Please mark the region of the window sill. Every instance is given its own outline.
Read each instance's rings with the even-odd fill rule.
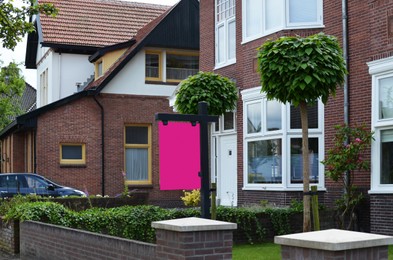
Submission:
[[[375,194],[373,195],[381,194],[381,195],[385,194],[385,195],[389,194],[393,194],[393,190],[392,187],[388,187],[390,188],[382,189],[372,189],[368,191],[368,194],[372,195]]]
[[[174,86],[178,85],[181,81],[177,82],[170,82],[154,81],[147,81],[146,79],[145,84],[160,85],[167,85]]]
[[[86,164],[60,164],[60,168],[85,168],[87,167]]]
[[[285,31],[298,30],[317,29],[322,29],[326,27],[323,25],[308,25],[310,26],[305,25],[301,26],[297,26],[293,25],[294,26],[288,26],[284,28],[281,28],[276,30],[272,30],[268,32],[263,34],[259,34],[251,37],[246,38],[243,36],[241,44],[242,45],[246,44],[259,39],[262,38],[267,37],[278,32]]]
[[[130,190],[131,189],[137,188],[140,189],[152,189],[153,187],[153,185],[151,184],[133,184],[127,183],[129,184],[126,184]]]
[[[303,192],[303,188],[302,186],[294,187],[283,187],[282,184],[259,184],[257,185],[251,185],[253,186],[248,185],[243,187],[242,190],[245,191],[276,191],[283,192],[281,191],[288,192]],[[325,192],[326,190],[326,188],[324,187],[318,186],[318,191],[321,192]]]
[[[213,70],[217,70],[231,65],[236,64],[236,59],[222,64],[216,65]]]

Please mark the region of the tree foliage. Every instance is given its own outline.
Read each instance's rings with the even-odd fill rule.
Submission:
[[[23,76],[21,75],[21,71],[16,63],[11,62],[8,66],[1,68],[0,73],[0,130],[9,124],[15,116],[19,115],[22,113],[20,101],[21,101],[21,97],[25,89],[25,82]]]
[[[233,110],[235,108],[238,97],[236,86],[234,82],[227,78],[211,72],[200,72],[195,75],[189,77],[182,81],[179,89],[176,95],[175,107],[178,112],[185,114],[198,114],[198,103],[204,101],[208,103],[208,113],[211,115],[221,115],[227,111]]]
[[[11,0],[0,0],[0,38],[2,41],[2,47],[13,50],[17,43],[21,41],[23,36],[27,33],[34,31],[34,25],[29,19],[30,16],[40,13],[53,16],[57,14],[57,10],[53,4],[47,3],[41,4],[37,4],[35,0],[21,0],[22,4],[20,6],[16,4]]]
[[[276,99],[284,103],[291,102],[294,106],[298,106],[300,102],[305,101],[309,103],[315,102],[319,97],[325,105],[330,94],[335,95],[336,91],[336,87],[343,83],[346,70],[341,48],[335,37],[320,33],[305,38],[299,37],[282,37],[274,41],[267,41],[259,48],[258,57],[259,69],[261,76],[262,92],[266,93],[268,99]]]
[[[337,40],[335,37],[320,33],[304,38],[297,36],[282,37],[276,40],[270,40],[265,42],[258,50],[258,66],[261,77],[261,83],[262,87],[261,92],[265,93],[268,99],[275,99],[285,103],[292,103],[295,107],[299,106],[300,110],[302,127],[302,146],[303,172],[304,212],[303,231],[311,231],[311,225],[310,200],[309,189],[309,156],[308,133],[308,122],[307,105],[315,103],[320,98],[325,105],[330,95],[335,95],[337,86],[343,83],[347,72],[341,49]]]

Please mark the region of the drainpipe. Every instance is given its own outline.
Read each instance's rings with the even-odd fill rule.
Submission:
[[[101,166],[102,170],[101,175],[102,181],[101,179],[102,185],[102,196],[106,195],[105,194],[105,167],[104,140],[104,109],[102,105],[97,99],[96,96],[99,94],[95,94],[93,97],[95,101],[100,108],[101,112],[101,150],[102,156],[101,160],[102,160]]]
[[[346,65],[346,69],[348,70],[348,22],[347,18],[348,14],[347,7],[347,0],[342,0],[342,13],[343,39],[343,57],[345,61]],[[349,104],[348,83],[348,75],[345,75],[343,89],[344,87],[344,123],[349,126]]]
[[[343,56],[345,63],[345,67],[349,72],[348,62],[349,64],[348,57],[348,17],[347,0],[342,0],[342,27],[343,33],[342,38],[343,44],[342,49],[343,47]],[[343,92],[344,90],[343,96],[344,94],[344,121],[345,125],[349,126],[349,89],[348,76],[347,73],[344,77]],[[344,181],[346,182],[346,185],[350,185],[351,180],[350,179],[350,173],[348,170],[345,175]],[[346,145],[350,141],[346,137],[345,143]],[[346,192],[346,190],[343,191]]]

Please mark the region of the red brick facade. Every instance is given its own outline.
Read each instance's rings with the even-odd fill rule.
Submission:
[[[371,77],[368,71],[367,62],[391,56],[393,52],[393,3],[389,1],[375,0],[368,1],[348,1],[348,32],[349,74],[348,78],[349,100],[349,122],[351,126],[363,124],[371,128]],[[322,31],[327,34],[336,36],[342,43],[343,31],[342,1],[323,0],[323,20],[324,28],[310,29],[285,30],[242,44],[242,0],[236,0],[236,63],[219,69],[215,69],[215,40],[215,23],[214,19],[215,1],[201,0],[200,5],[201,14],[200,49],[201,70],[215,72],[236,80],[239,91],[260,86],[260,80],[259,75],[256,71],[256,61],[257,49],[266,39],[273,39],[285,35],[298,35],[305,36]],[[241,95],[237,107],[238,159],[238,192],[239,204],[254,202],[258,202],[265,199],[280,205],[288,204],[292,198],[301,198],[301,192],[247,191],[242,190],[243,184],[243,103]],[[343,89],[339,88],[335,97],[331,98],[325,107],[324,122],[325,152],[333,145],[332,140],[335,133],[333,126],[344,123],[344,96]],[[321,198],[324,204],[331,205],[336,198],[341,195],[341,188],[335,187],[335,183],[326,178],[325,185],[327,192],[322,194]],[[367,192],[370,188],[370,172],[358,172],[353,182],[364,191],[367,198]],[[358,216],[362,219],[364,231],[369,229],[369,203],[367,202]],[[377,212],[378,208],[373,208],[374,202],[370,211]],[[389,230],[393,235],[393,225]],[[393,215],[392,210],[388,214]]]
[[[83,190],[86,188],[90,194],[102,194],[101,125],[101,110],[94,98],[88,96],[47,112],[38,117],[37,136],[37,172],[57,182]],[[154,118],[156,111],[170,113],[171,109],[166,98],[142,96],[102,94],[97,97],[97,101],[103,106],[104,116],[104,156],[105,194],[113,196],[121,193],[124,189],[124,182],[121,172],[124,168],[124,128],[126,124],[148,124],[152,126],[152,185],[129,186],[130,191],[134,189],[143,190],[149,193],[149,202],[161,204],[179,203],[182,192],[178,191],[160,191],[159,180],[159,153],[157,123]],[[80,166],[61,166],[59,160],[59,146],[60,142],[77,143],[86,143],[86,165]]]

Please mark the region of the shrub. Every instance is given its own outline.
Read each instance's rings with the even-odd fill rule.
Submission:
[[[201,195],[199,189],[195,189],[191,191],[183,191],[184,195],[184,196],[181,197],[181,199],[183,202],[185,206],[191,206],[195,207],[199,206],[200,202]]]

